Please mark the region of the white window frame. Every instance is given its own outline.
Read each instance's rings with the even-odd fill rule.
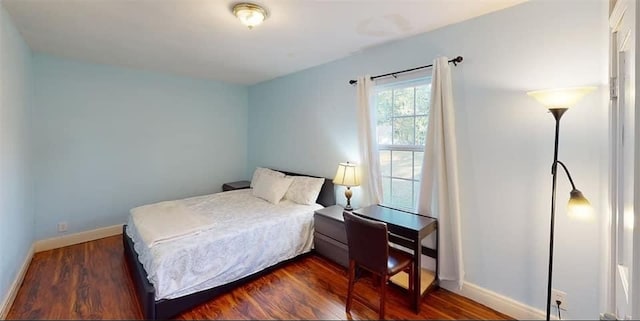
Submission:
[[[410,210],[415,210],[417,207],[416,190],[416,183],[420,182],[420,177],[416,178],[415,171],[415,152],[424,152],[424,145],[378,144],[378,158],[381,151],[390,151],[390,164],[389,175],[384,175],[380,172],[382,180],[390,180],[391,183],[394,179],[411,182],[411,189],[412,207],[406,207],[390,203],[393,189],[393,184],[389,184],[389,195],[383,194],[382,205]],[[417,78],[406,80],[395,80],[387,82],[383,84],[377,84],[374,88],[374,97],[377,97],[379,92],[404,88],[431,84],[431,76],[423,74]],[[403,177],[397,177],[393,176],[393,151],[408,151],[413,152],[411,167],[412,179],[408,179]],[[416,97],[414,92],[414,100],[413,104],[414,114],[409,116],[393,116],[393,105],[394,97],[392,96],[391,126],[392,126],[391,134],[393,138],[393,120],[399,118],[413,118],[414,126],[414,142],[415,140],[415,131],[416,117],[421,116],[427,116],[431,113],[423,114],[416,114]],[[377,101],[374,100],[373,108],[377,119]],[[379,138],[376,130],[376,141]],[[376,122],[376,128],[377,130],[377,120]]]

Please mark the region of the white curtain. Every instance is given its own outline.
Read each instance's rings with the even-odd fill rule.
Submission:
[[[362,179],[361,184],[363,193],[361,206],[367,206],[373,204],[378,204],[382,202],[382,184],[378,154],[375,109],[372,104],[372,90],[373,84],[369,75],[358,77],[357,82],[357,115],[359,146],[361,158],[360,168],[362,175]]]
[[[457,282],[458,287],[461,288],[464,280],[464,271],[462,251],[459,199],[458,176],[454,111],[450,69],[447,57],[439,57],[433,62],[431,97],[431,103],[423,164],[418,208],[421,213],[427,213],[438,218],[438,233],[439,239],[438,250],[439,276],[440,280],[448,280]]]

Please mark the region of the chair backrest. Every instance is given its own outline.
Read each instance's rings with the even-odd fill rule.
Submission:
[[[345,211],[343,212],[349,252],[349,258],[354,260],[361,266],[373,272],[384,274],[387,272],[387,264],[389,252],[388,245],[388,236],[386,223],[376,221],[364,218]]]

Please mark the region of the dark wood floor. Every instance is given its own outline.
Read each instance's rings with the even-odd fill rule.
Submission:
[[[6,319],[141,319],[142,315],[136,301],[132,282],[124,260],[121,235],[35,254],[15,301]],[[350,316],[344,312],[347,279],[345,271],[341,267],[313,254],[293,261],[270,273],[178,316],[178,319],[377,319],[376,312],[355,301]],[[470,300],[442,289],[434,291],[423,298],[420,315],[414,314],[410,309],[406,294],[391,286],[388,291],[386,317],[390,319],[510,319],[509,317]],[[368,278],[364,277],[357,283],[355,290],[375,306],[377,298],[376,290]]]

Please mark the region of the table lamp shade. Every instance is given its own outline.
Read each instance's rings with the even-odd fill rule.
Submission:
[[[337,185],[345,186],[349,187],[358,186],[360,185],[360,175],[357,168],[356,164],[351,163],[347,162],[345,163],[340,163],[337,170],[333,183]]]

